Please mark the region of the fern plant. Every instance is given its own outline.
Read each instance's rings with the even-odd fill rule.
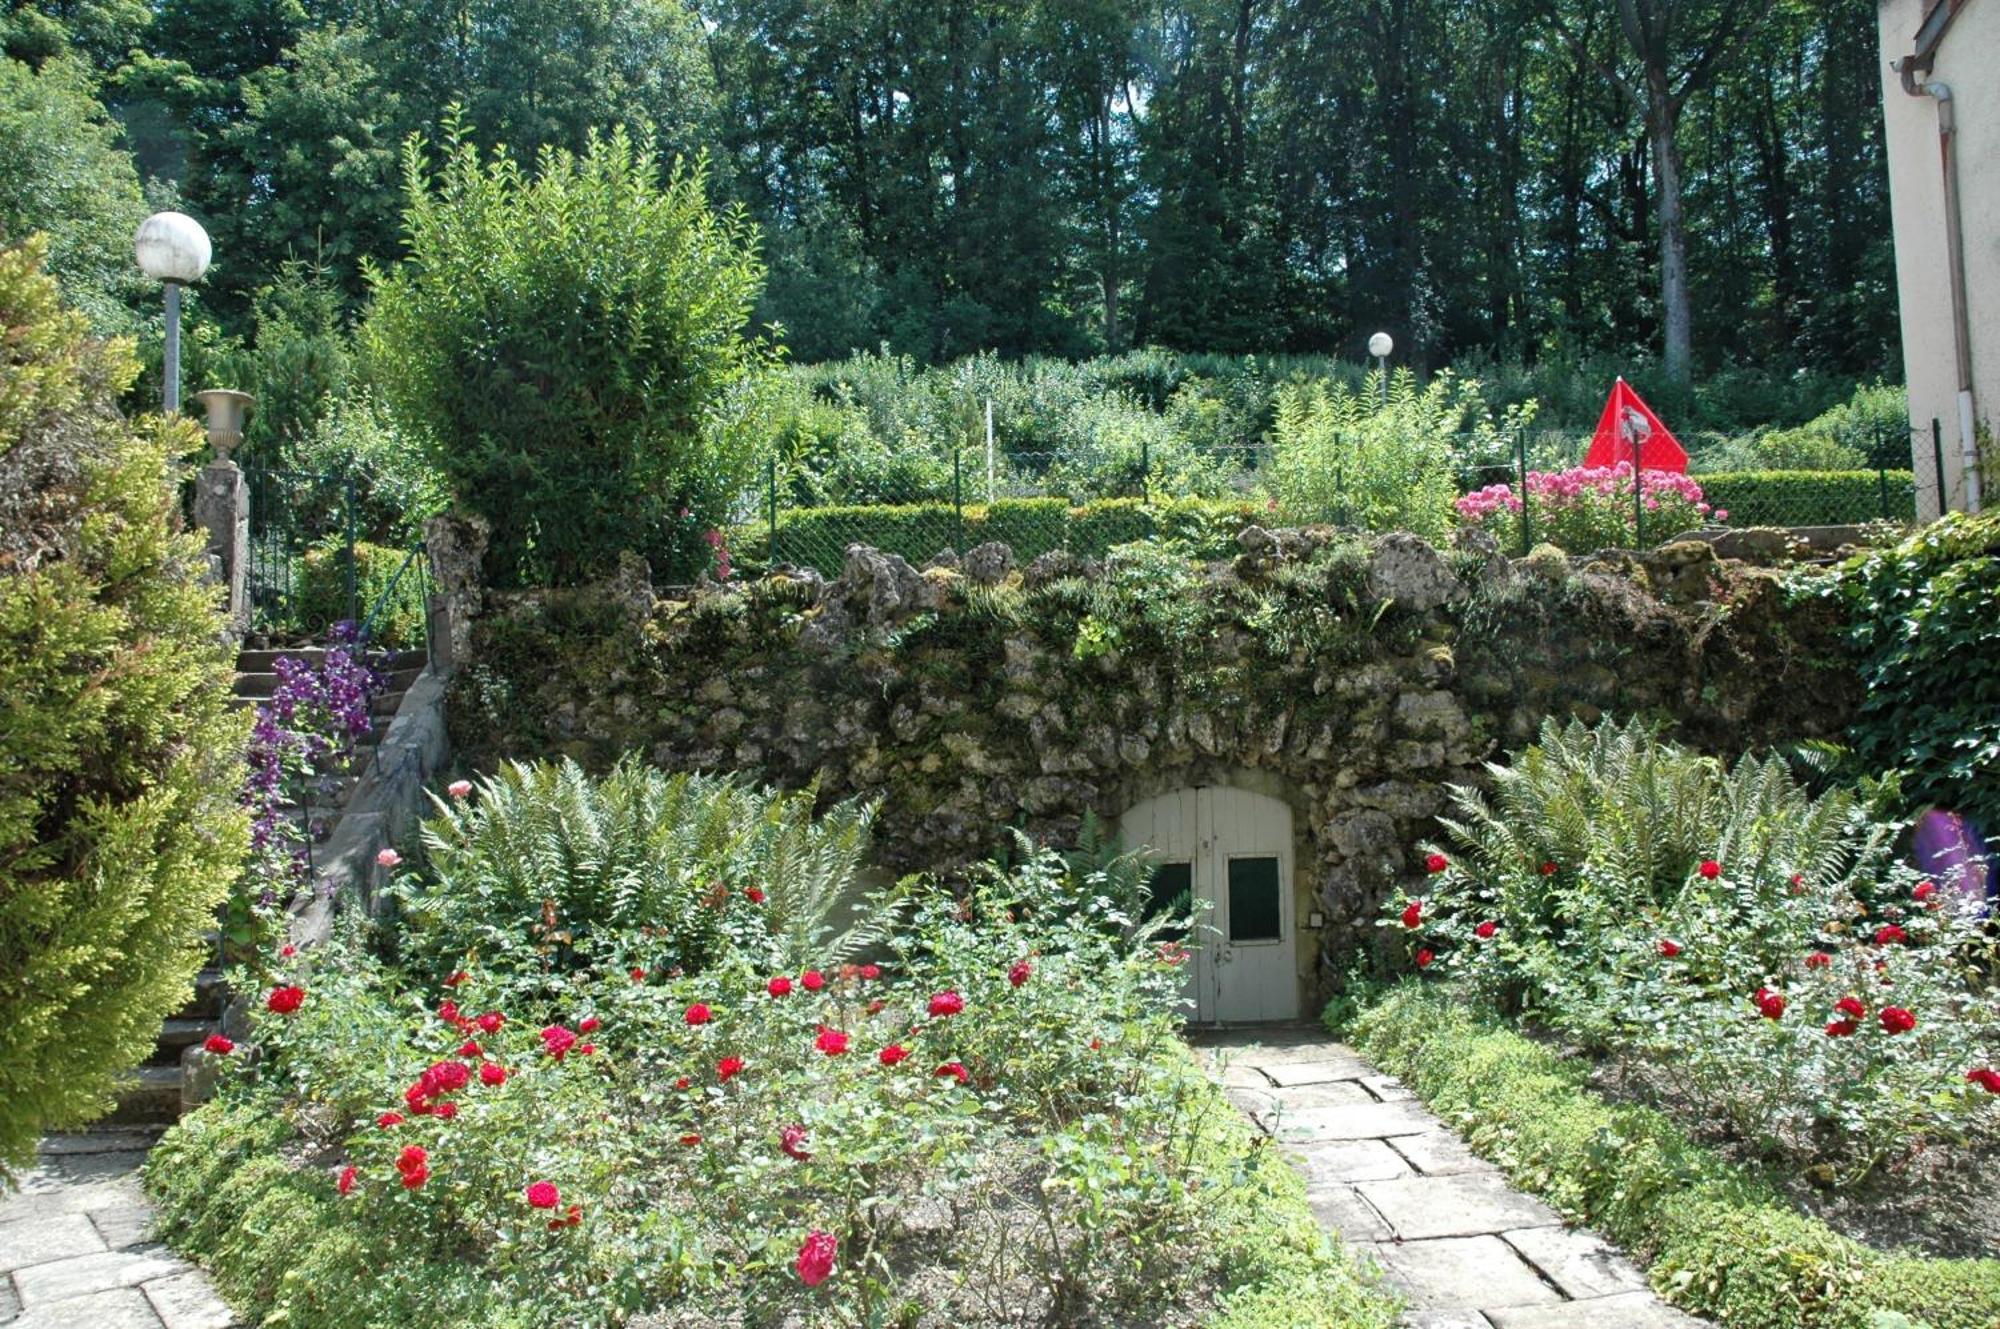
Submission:
[[[463,800],[440,800],[422,835],[428,865],[397,884],[407,952],[439,973],[475,962],[486,969],[551,979],[579,971],[697,972],[731,959],[755,966],[801,967],[839,961],[881,940],[899,908],[893,893],[862,893],[857,886],[875,807],[847,801],[815,817],[816,788],[787,792],[755,788],[734,778],[661,772],[628,757],[599,780],[574,763],[509,763]]]

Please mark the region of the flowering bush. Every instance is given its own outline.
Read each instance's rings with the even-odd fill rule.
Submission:
[[[873,949],[875,960],[792,956],[797,938],[840,939],[779,877],[758,878],[764,901],[794,915],[749,912],[745,878],[704,937],[700,962],[621,968],[627,935],[646,935],[602,909],[568,944],[515,945],[503,906],[490,945],[473,945],[443,974],[399,970],[373,954],[357,927],[306,968],[291,956],[255,1017],[262,1060],[234,1061],[218,1102],[185,1121],[151,1164],[169,1233],[201,1249],[234,1227],[212,1216],[218,1121],[258,1141],[259,1162],[242,1166],[262,1184],[305,1189],[322,1218],[299,1243],[311,1281],[251,1277],[264,1257],[225,1246],[218,1275],[250,1311],[336,1328],[413,1322],[575,1326],[620,1323],[642,1312],[705,1323],[909,1324],[925,1306],[941,1323],[1074,1323],[1087,1316],[1150,1324],[1176,1308],[1211,1302],[1244,1276],[1222,1225],[1255,1210],[1264,1157],[1178,1044],[1173,1016],[1182,974],[1152,943],[1174,919],[1142,923],[1096,873],[1034,851],[1014,872],[985,871],[961,895],[913,885],[911,907]],[[1353,1312],[1343,1323],[1387,1325],[1387,1307],[1331,1275],[1325,1251],[1305,1256],[1319,1298]],[[472,812],[520,770],[473,791],[431,826],[434,863],[439,843],[470,858]],[[691,836],[683,843],[706,856],[635,867],[637,889],[678,872],[705,890],[717,846],[736,842]],[[711,807],[725,828],[752,796],[725,781],[648,785]],[[547,840],[520,841],[526,863],[557,865]],[[696,949],[662,936],[654,944],[694,959]],[[310,1160],[305,1181],[273,1156]],[[283,1141],[260,1124],[276,1118],[297,1134]]]
[[[1609,467],[1575,467],[1557,472],[1528,472],[1525,499],[1506,483],[1490,485],[1459,497],[1455,506],[1461,524],[1491,531],[1506,548],[1519,546],[1522,509],[1526,505],[1534,538],[1572,552],[1591,552],[1610,547],[1635,548],[1641,543],[1634,510],[1633,467],[1628,461]],[[1639,503],[1644,506],[1644,544],[1654,544],[1703,525],[1727,522],[1728,512],[1711,508],[1694,478],[1674,471],[1646,470],[1641,473]]]
[[[1811,797],[1779,762],[1744,759],[1733,770],[1665,743],[1643,725],[1550,726],[1511,768],[1495,770],[1492,797],[1461,788],[1445,825],[1453,844],[1417,901],[1391,900],[1381,923],[1413,951],[1430,950],[1432,971],[1461,975],[1483,998],[1629,1063],[1676,1100],[1769,1155],[1818,1165],[1827,1180],[1857,1182],[1881,1163],[1983,1127],[2000,1127],[2000,1099],[1970,1075],[2000,1059],[2000,1002],[1966,968],[1983,946],[1977,912],[1893,858],[1894,829],[1872,822],[1846,793]]]

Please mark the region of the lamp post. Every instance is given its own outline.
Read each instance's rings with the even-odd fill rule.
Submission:
[[[1394,348],[1393,338],[1387,332],[1377,332],[1370,337],[1368,343],[1368,352],[1377,359],[1381,385],[1380,389],[1382,405],[1386,408],[1388,395],[1386,360]]]
[[[164,360],[163,407],[166,414],[178,414],[180,405],[179,362],[180,287],[200,279],[209,265],[213,253],[208,235],[194,219],[177,212],[160,212],[149,217],[139,226],[134,243],[136,262],[145,275],[164,284],[166,312]]]

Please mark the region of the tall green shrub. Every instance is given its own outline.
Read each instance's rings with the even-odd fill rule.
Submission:
[[[770,352],[743,334],[764,275],[753,228],[740,211],[712,212],[706,200],[706,164],[678,165],[663,180],[650,142],[620,129],[593,139],[583,156],[545,150],[531,175],[505,152],[487,162],[457,124],[450,126],[437,170],[417,139],[406,147],[404,232],[410,256],[391,271],[370,273],[376,299],[364,333],[365,349],[397,415],[419,434],[458,506],[493,523],[486,570],[497,584],[578,584],[609,571],[623,549],[645,553],[669,576],[707,566],[703,530],[722,524],[755,467],[757,382]]]
[[[61,306],[54,282],[41,271],[42,244],[0,251],[0,1168],[26,1161],[40,1131],[83,1125],[107,1105],[117,1076],[147,1055],[166,1016],[185,1000],[200,957],[200,935],[239,867],[248,833],[237,805],[245,725],[226,705],[232,669],[199,541],[179,529],[176,460],[198,442],[191,425],[128,424],[113,404],[138,372],[128,344],[90,341],[83,316]]]

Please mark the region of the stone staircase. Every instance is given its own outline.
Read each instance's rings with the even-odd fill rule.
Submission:
[[[222,1031],[229,998],[220,964],[220,933],[212,930],[203,936],[210,960],[197,974],[194,991],[186,1005],[165,1023],[152,1056],[132,1074],[105,1126],[146,1126],[172,1123],[184,1109],[185,1059],[212,1034]],[[394,653],[383,666],[387,687],[372,700],[370,715],[373,733],[358,745],[345,769],[326,776],[312,793],[310,806],[288,805],[287,815],[309,817],[317,842],[330,834],[353,788],[374,758],[377,741],[401,706],[405,693],[425,668],[427,657],[421,649]],[[283,655],[318,663],[324,660],[324,647],[246,650],[240,651],[231,704],[248,710],[274,695],[278,682],[274,662]]]

